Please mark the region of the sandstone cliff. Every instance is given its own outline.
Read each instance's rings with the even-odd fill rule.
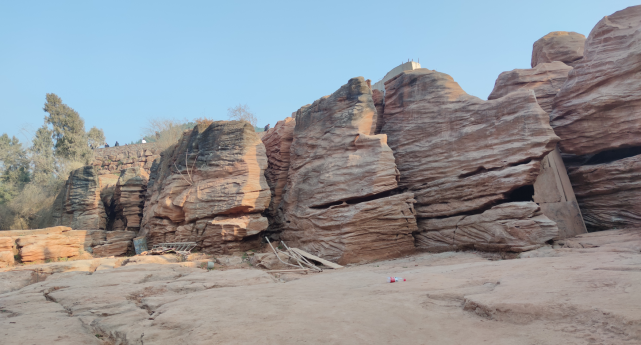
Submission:
[[[443,241],[443,245],[417,239],[417,246],[432,250],[443,250],[444,246],[450,249],[470,245],[488,250],[527,250],[556,236],[557,228],[544,216],[540,215],[539,207],[533,203],[517,203],[493,206],[510,201],[531,201],[533,192],[532,186],[539,173],[541,160],[553,149],[559,139],[549,126],[548,115],[538,104],[534,92],[530,90],[518,90],[496,100],[484,101],[466,94],[449,75],[425,69],[404,72],[386,83],[385,107],[383,133],[387,134],[389,144],[394,153],[400,174],[400,185],[415,194],[417,215],[421,232],[431,232],[430,236],[451,239]],[[494,234],[489,240],[481,228],[467,228],[473,234],[464,237],[478,240],[463,240],[464,236],[451,236],[462,215],[470,215],[468,221],[481,217]],[[527,231],[532,236],[508,236],[509,232],[496,230],[503,227],[505,222],[524,221],[531,225]],[[507,215],[499,217],[493,214],[503,214],[508,210]]]
[[[233,121],[218,121],[207,127],[200,126],[185,132],[179,142],[165,151],[156,167],[152,167],[143,217],[141,236],[147,236],[150,243],[182,241],[193,241],[199,243],[199,248],[208,253],[220,253],[232,251],[242,247],[244,241],[258,238],[253,236],[267,227],[267,220],[259,214],[269,206],[271,193],[264,174],[267,163],[265,147],[251,125],[245,122]]]
[[[53,211],[53,226],[68,226],[73,229],[94,230],[105,230],[107,222],[107,216],[103,202],[101,198],[101,183],[96,169],[92,166],[86,166],[71,172],[69,177],[60,193],[54,202]]]
[[[560,61],[572,66],[584,56],[584,44],[586,40],[584,35],[574,32],[556,31],[548,34],[535,42],[533,46],[531,66],[533,68],[542,63],[548,63],[556,61]]]
[[[342,263],[354,262],[398,256],[412,251],[414,247],[411,233],[416,230],[412,193],[393,194],[398,185],[398,175],[392,151],[387,144],[386,135],[375,135],[377,115],[370,87],[362,77],[354,78],[331,95],[322,98],[297,112],[290,154],[290,164],[286,188],[282,203],[286,227],[281,236],[292,245],[326,258]]]
[[[122,170],[117,182],[110,204],[111,212],[108,227],[109,230],[124,230],[139,231],[140,225],[143,212],[144,202],[149,176],[147,172],[141,167],[133,167]]]

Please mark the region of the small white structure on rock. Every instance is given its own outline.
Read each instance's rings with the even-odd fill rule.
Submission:
[[[384,78],[379,81],[372,86],[372,90],[376,89],[381,91],[385,94],[385,87],[384,83],[389,80],[403,72],[403,71],[419,69],[422,66],[417,62],[409,61],[394,68],[385,75]]]

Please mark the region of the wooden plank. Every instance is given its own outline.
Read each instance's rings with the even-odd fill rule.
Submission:
[[[289,248],[293,251],[308,259],[316,261],[321,263],[329,267],[334,269],[343,268],[343,266],[336,264],[318,257],[308,253],[300,249],[296,248]]]
[[[284,272],[282,273],[289,272],[306,272],[310,270],[308,269],[285,269],[281,270],[270,270],[265,272],[272,273],[277,273]]]

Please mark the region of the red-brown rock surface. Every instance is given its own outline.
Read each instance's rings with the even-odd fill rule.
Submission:
[[[372,96],[376,110],[377,114],[377,121],[376,125],[375,134],[379,134],[384,124],[384,111],[385,101],[384,96],[385,98],[384,92],[373,88],[372,92]]]
[[[641,227],[641,154],[631,157],[604,164],[584,165],[571,171],[569,175],[588,230],[601,230],[632,227]]]
[[[557,236],[558,230],[555,222],[543,215],[539,206],[533,202],[513,202],[495,206],[480,214],[452,217],[441,219],[419,219],[419,228],[423,231],[415,235],[417,247],[427,249],[431,251],[449,251],[459,249],[473,249],[487,251],[506,251],[521,252],[537,248],[543,243]]]
[[[497,79],[493,90],[487,99],[491,100],[503,97],[512,92],[523,89],[534,90],[537,101],[543,110],[549,113],[552,111],[552,106],[554,99],[566,80],[569,72],[573,68],[560,61],[555,61],[548,63],[541,63],[530,69],[516,69],[501,73]]]
[[[584,54],[584,44],[586,40],[584,35],[574,32],[555,31],[548,34],[538,40],[533,44],[533,48],[531,66],[533,68],[542,63],[549,63],[555,61],[560,61],[572,65],[582,58]]]
[[[136,232],[132,231],[107,231],[105,234],[105,241],[100,241],[100,245],[94,246],[92,252],[94,257],[99,257],[120,256],[133,253],[133,246],[132,239],[136,236]]]
[[[594,27],[587,39],[583,58],[574,65],[573,71],[569,73],[568,79],[554,101],[554,109],[551,115],[551,124],[557,135],[561,137],[560,148],[562,152],[580,155],[591,154],[613,149],[641,145],[641,74],[637,72],[641,69],[641,6],[634,6],[605,17]]]
[[[110,230],[128,230],[135,231],[139,230],[143,212],[144,202],[149,176],[147,172],[141,167],[134,167],[122,170],[114,191],[113,196],[111,201],[112,217],[113,218]]]
[[[283,226],[282,215],[278,210],[287,180],[290,163],[290,150],[293,139],[294,128],[296,123],[294,117],[289,117],[284,120],[280,121],[263,135],[262,140],[265,146],[268,160],[268,166],[265,172],[266,181],[270,187],[271,193],[271,199],[268,211],[270,222],[270,229],[275,230],[282,230]]]
[[[148,235],[150,243],[171,242],[183,240],[185,233],[194,234],[188,237],[198,243],[201,250],[211,253],[222,253],[238,246],[233,242],[222,241],[224,227],[215,224],[217,217],[240,218],[257,215],[268,207],[271,193],[263,172],[267,166],[265,147],[253,128],[249,123],[236,121],[218,121],[207,127],[198,126],[191,131],[186,131],[180,141],[165,151],[158,167],[152,171],[148,185],[148,200],[145,204],[141,236]],[[237,230],[236,242],[247,239],[240,233],[252,234],[258,229]],[[246,222],[247,225],[256,223]]]
[[[104,205],[101,198],[101,186],[98,174],[96,170],[93,166],[85,166],[71,172],[69,177],[64,187],[56,199],[53,208],[53,226],[68,226],[73,229],[92,230],[105,230],[107,222],[107,216]]]
[[[387,144],[385,135],[375,135],[377,113],[370,88],[362,77],[354,78],[331,95],[326,96],[303,108],[297,114],[290,155],[290,166],[283,206],[286,228],[281,237],[293,246],[299,247],[316,255],[343,263],[397,256],[413,251],[411,232],[417,230],[413,212],[413,195],[409,193],[389,196],[389,192],[397,188],[398,173],[392,152]]]
[[[465,93],[449,75],[425,69],[405,72],[387,82],[383,133],[388,135],[388,142],[394,153],[400,174],[400,185],[415,193],[417,218],[440,218],[432,221],[419,221],[419,229],[444,237],[451,237],[452,227],[442,228],[435,226],[442,223],[457,224],[461,215],[478,214],[496,203],[519,199],[511,194],[521,187],[532,185],[539,174],[541,159],[553,149],[558,139],[548,124],[548,115],[537,103],[534,92],[530,90],[518,90],[496,100],[484,101]],[[553,231],[546,222],[534,222],[528,229],[532,236],[521,242],[511,239],[505,231],[497,231],[492,241],[495,245],[484,245],[486,249],[521,250],[536,243],[540,244],[556,236],[556,226]],[[499,205],[498,210],[510,209],[514,222],[536,216],[526,203]],[[489,242],[486,236],[478,236],[479,247]],[[441,250],[440,246],[429,247],[417,239],[419,246],[429,249]],[[485,212],[492,215],[496,207]],[[501,218],[501,222],[509,222],[507,218]]]

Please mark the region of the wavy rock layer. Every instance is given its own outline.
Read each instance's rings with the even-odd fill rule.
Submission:
[[[522,90],[511,93],[497,100],[485,101],[466,94],[449,75],[425,69],[419,69],[402,74],[386,83],[385,122],[382,132],[388,135],[389,144],[393,151],[401,174],[400,184],[416,194],[418,216],[426,218],[449,216],[481,209],[508,198],[510,193],[519,187],[533,184],[539,172],[541,159],[554,148],[558,140],[548,123],[548,116],[539,106],[532,91]]]
[[[370,87],[362,77],[352,79],[332,95],[324,97],[297,112],[290,157],[289,175],[282,204],[285,220],[285,230],[281,235],[283,239],[314,254],[342,263],[361,261],[397,256],[414,251],[411,234],[416,228],[412,205],[414,201],[411,193],[391,195],[392,191],[397,188],[398,173],[392,151],[387,144],[385,135],[375,135],[377,116]]]
[[[580,155],[591,154],[613,149],[641,145],[641,68],[641,6],[634,6],[605,17],[594,27],[587,39],[583,58],[574,65],[573,71],[569,73],[568,79],[554,101],[554,109],[551,115],[551,123],[557,135],[561,137],[560,147],[562,152]]]
[[[560,61],[572,65],[582,58],[584,54],[584,47],[586,39],[584,35],[573,32],[556,31],[550,33],[538,40],[533,44],[533,48],[531,66],[533,68],[542,63],[549,63],[555,61]]]
[[[560,61],[555,61],[548,63],[541,63],[530,69],[516,69],[501,73],[497,79],[492,93],[488,97],[489,100],[497,99],[503,97],[512,92],[523,89],[534,90],[537,101],[543,110],[549,113],[552,111],[553,101],[566,80],[569,72],[573,68]]]
[[[558,230],[555,222],[543,215],[539,206],[533,202],[515,202],[498,205],[480,214],[465,216],[450,217],[443,219],[419,219],[418,225],[421,232],[415,235],[417,247],[433,251],[447,251],[459,249],[474,249],[486,251],[509,251],[520,252],[535,249],[545,242],[557,236]]]
[[[145,206],[141,236],[148,235],[150,243],[184,241],[186,229],[190,229],[189,240],[197,242],[202,250],[209,253],[223,253],[238,246],[223,240],[225,228],[215,223],[220,216],[224,216],[228,219],[243,219],[247,217],[260,217],[259,213],[269,206],[271,193],[263,172],[267,166],[265,147],[253,128],[249,123],[236,121],[218,121],[205,128],[198,127],[184,133],[180,141],[165,151],[158,165],[152,168]],[[261,229],[247,228],[237,231],[233,241],[242,241],[267,227],[266,219]],[[242,228],[243,221],[237,221],[238,226]],[[197,234],[190,231],[197,228]]]
[[[553,149],[558,140],[548,123],[548,116],[537,103],[534,92],[530,90],[516,90],[497,100],[484,101],[465,93],[449,75],[425,69],[405,72],[386,83],[384,125],[381,132],[387,134],[400,172],[400,185],[415,194],[419,229],[430,235],[417,235],[417,246],[432,250],[441,250],[443,245],[436,241],[425,241],[421,236],[442,237],[449,247],[471,245],[489,250],[509,250],[520,251],[545,242],[557,234],[556,226],[544,216],[540,216],[537,205],[508,204],[510,212],[499,219],[501,224],[537,217],[524,231],[531,233],[529,237],[509,235],[509,231],[497,231],[492,239],[482,236],[452,237],[455,225],[469,214],[480,213],[498,203],[509,201],[512,193],[519,188],[533,184],[539,174],[541,159]],[[503,212],[507,206],[500,205],[478,216],[468,216],[472,220],[485,215],[489,217],[497,212]],[[450,224],[440,229],[433,224]]]
[[[282,212],[278,211],[286,183],[290,164],[290,150],[292,143],[295,124],[295,119],[292,117],[278,122],[274,127],[270,129],[263,135],[262,140],[265,146],[268,159],[268,166],[265,172],[266,179],[271,191],[271,200],[267,212],[270,223],[270,230],[274,230],[279,231],[283,229],[283,225]]]
[[[107,223],[107,216],[104,205],[101,199],[101,192],[102,188],[97,171],[93,166],[85,166],[71,172],[69,177],[64,187],[54,202],[53,211],[53,222],[52,226],[68,226],[73,229],[92,230],[105,230]]]
[[[607,164],[585,165],[573,170],[569,175],[588,230],[592,231],[641,226],[641,167],[641,154],[631,157],[618,160]]]
[[[137,231],[139,230],[143,212],[145,195],[149,178],[147,171],[140,167],[133,167],[122,170],[114,191],[111,203],[113,223],[110,227],[110,230],[128,230]]]

